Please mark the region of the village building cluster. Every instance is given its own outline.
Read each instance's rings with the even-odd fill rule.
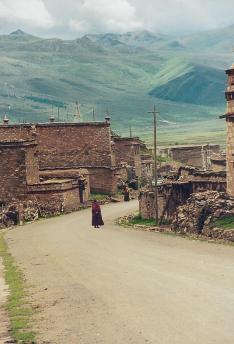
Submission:
[[[164,221],[175,223],[178,213],[185,214],[187,210],[180,210],[189,202],[192,195],[207,192],[211,195],[215,192],[226,194],[234,198],[234,65],[226,71],[228,78],[228,84],[226,92],[227,108],[226,114],[220,117],[226,119],[228,131],[227,140],[227,151],[223,152],[217,144],[178,145],[167,147],[157,147],[157,155],[170,162],[158,165],[158,200],[156,204],[153,180],[154,175],[152,153],[138,137],[122,137],[116,134],[111,130],[110,117],[107,116],[103,122],[66,122],[55,122],[53,117],[48,123],[26,124],[13,124],[5,117],[3,123],[0,127],[0,157],[1,161],[0,178],[0,204],[1,208],[12,206],[17,207],[19,214],[24,213],[22,209],[33,203],[41,215],[56,214],[73,211],[87,205],[90,193],[114,195],[127,183],[134,189],[139,191],[139,202],[140,214],[143,219],[155,218],[157,204],[160,223]],[[179,226],[187,221],[182,221]]]
[[[127,181],[137,188],[142,181],[147,179],[152,173],[152,158],[146,154],[146,147],[138,137],[124,138],[112,133],[109,118],[102,122],[72,123],[56,122],[52,119],[49,123],[27,124],[12,124],[5,118],[3,123],[0,127],[0,156],[1,162],[0,177],[0,206],[4,207],[13,204],[18,206],[30,202],[37,206],[41,214],[57,214],[76,210],[86,205],[90,192],[111,195],[116,193],[121,185]]]
[[[158,203],[155,202],[155,193],[152,189],[144,190],[140,195],[140,213],[142,218],[147,219],[155,217],[156,210],[155,208],[157,203],[159,212],[160,224],[165,221],[172,222],[172,230],[184,233],[188,232],[201,233],[215,237],[219,236],[234,241],[233,233],[224,233],[210,227],[212,220],[226,216],[234,216],[234,108],[234,64],[225,72],[228,76],[228,83],[225,95],[227,102],[227,113],[219,118],[226,118],[227,126],[227,148],[226,152],[220,151],[220,147],[216,145],[177,146],[169,147],[159,147],[159,153],[163,156],[176,160],[183,164],[174,174],[166,176],[161,184],[157,185],[158,193]]]

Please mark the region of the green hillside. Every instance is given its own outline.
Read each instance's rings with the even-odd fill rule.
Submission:
[[[224,99],[224,88],[226,77],[223,70],[218,69],[200,65],[185,65],[183,71],[179,73],[162,84],[153,89],[149,94],[152,96],[163,99],[178,102],[190,103],[192,104],[214,106],[218,106],[223,103]]]
[[[224,123],[216,118],[225,111],[224,91],[226,83],[224,69],[232,63],[233,57],[232,51],[223,49],[228,43],[231,47],[233,34],[223,37],[223,33],[214,32],[214,39],[211,32],[179,38],[153,34],[146,31],[122,34],[89,35],[75,40],[47,39],[32,36],[18,30],[12,34],[0,36],[0,108],[1,118],[7,112],[11,121],[46,121],[52,114],[62,120],[75,121],[76,101],[81,104],[80,108],[83,121],[92,120],[92,109],[95,108],[95,120],[103,120],[107,109],[111,115],[113,128],[122,134],[128,134],[130,126],[134,134],[140,135],[150,142],[152,135],[152,117],[148,113],[155,103],[160,111],[159,138],[164,143],[208,141],[206,142],[225,142]]]

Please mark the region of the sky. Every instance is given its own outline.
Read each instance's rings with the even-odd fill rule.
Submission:
[[[208,30],[226,26],[234,24],[233,0],[0,0],[0,33],[8,33],[18,29],[24,30],[29,33],[45,37],[51,37],[72,38],[79,37],[87,33],[95,33],[116,32],[123,33],[128,31],[147,30],[158,33],[181,35],[199,31]]]

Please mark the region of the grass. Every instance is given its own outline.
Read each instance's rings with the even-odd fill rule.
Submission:
[[[9,287],[9,295],[7,303],[6,308],[9,314],[10,320],[10,334],[16,341],[18,343],[30,344],[35,343],[35,333],[31,331],[32,319],[34,312],[35,312],[33,308],[27,300],[27,295],[24,277],[21,271],[16,265],[14,260],[11,254],[9,253],[6,242],[4,238],[3,233],[0,233],[0,256],[2,257],[5,270],[5,278],[6,282]]]
[[[132,218],[128,220],[128,223],[131,225],[140,225],[151,226],[155,226],[155,219],[142,219],[142,218],[139,214],[137,215]]]
[[[92,201],[95,199],[98,201],[106,200],[109,196],[108,194],[97,194],[94,193],[90,194],[89,200]]]
[[[224,229],[234,230],[234,216],[227,216],[225,217],[224,217],[213,222],[212,224],[214,227],[218,227]]]

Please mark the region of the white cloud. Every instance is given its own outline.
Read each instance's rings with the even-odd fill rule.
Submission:
[[[141,29],[148,29],[157,32],[177,34],[186,33],[205,30],[227,25],[234,24],[233,0],[0,0],[0,28],[4,31],[16,28],[28,28],[30,32],[49,36],[51,35],[72,38],[90,32],[118,32],[131,31]]]
[[[138,29],[143,28],[143,23],[136,18],[134,6],[130,4],[127,0],[117,0],[113,1],[107,0],[84,0],[83,3],[79,3],[76,7],[78,11],[74,11],[74,16],[69,22],[70,29],[76,31],[80,33],[84,32],[97,30],[107,32],[111,31],[118,32],[124,32],[128,30],[134,30]]]
[[[42,0],[0,0],[0,20],[11,24],[13,23],[27,25],[35,27],[43,27],[49,28],[53,26],[53,20],[51,14],[47,10]]]

